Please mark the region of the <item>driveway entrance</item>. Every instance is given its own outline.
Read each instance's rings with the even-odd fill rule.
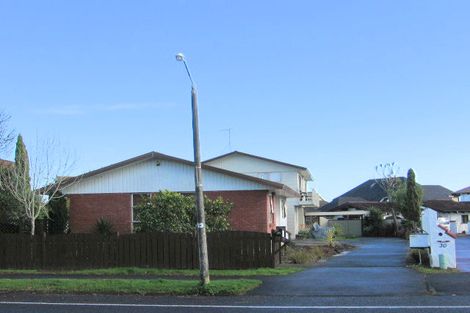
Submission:
[[[470,272],[470,236],[467,236],[463,237],[458,237],[456,241],[456,254],[457,268],[462,272]]]
[[[401,295],[405,296],[416,295],[422,295],[426,293],[426,287],[424,275],[406,267],[406,255],[408,247],[408,242],[402,239],[388,238],[362,238],[353,242],[358,248],[350,252],[333,257],[322,265],[318,265],[299,273],[285,277],[275,277],[267,278],[262,286],[254,291],[253,294],[262,295],[325,296],[354,296]]]

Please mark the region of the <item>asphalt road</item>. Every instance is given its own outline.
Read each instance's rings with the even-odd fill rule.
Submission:
[[[362,239],[354,243],[360,247],[349,253],[331,259],[325,263],[302,272],[286,277],[266,277],[264,285],[248,295],[239,297],[197,297],[81,295],[46,295],[22,293],[8,294],[0,294],[0,313],[22,313],[39,312],[50,313],[65,312],[70,313],[81,312],[119,313],[128,312],[144,313],[151,312],[289,312],[465,312],[470,312],[470,273],[463,273],[427,276],[416,272],[405,267],[405,255],[408,242],[398,239]]]
[[[273,297],[269,296],[217,297],[133,297],[111,296],[55,296],[33,295],[16,295],[12,298],[3,296],[0,297],[0,313],[24,313],[28,312],[55,313],[61,312],[74,313],[87,313],[91,312],[110,313],[117,313],[132,312],[139,313],[162,312],[208,312],[212,313],[219,312],[324,312],[433,312],[470,312],[470,297],[466,296],[443,297],[439,296],[385,297],[293,297],[281,296]]]

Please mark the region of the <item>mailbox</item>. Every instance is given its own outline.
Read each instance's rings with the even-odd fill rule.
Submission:
[[[456,268],[456,254],[455,243],[456,235],[443,226],[438,224],[437,212],[429,208],[425,208],[422,213],[421,221],[422,221],[423,228],[429,235],[430,259],[430,263],[431,267],[445,267]],[[410,237],[410,248],[411,246],[411,235]]]
[[[429,234],[412,234],[409,236],[409,240],[410,248],[414,249],[423,248],[429,248],[430,246],[430,238]]]

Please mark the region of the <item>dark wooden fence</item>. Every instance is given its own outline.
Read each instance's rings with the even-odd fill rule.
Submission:
[[[104,237],[96,234],[76,234],[37,236],[32,237],[25,234],[0,234],[0,268],[35,268],[68,269],[117,267],[144,267],[186,269],[199,268],[198,260],[197,239],[188,234],[166,233],[138,233],[125,235]],[[274,267],[279,264],[281,245],[279,236],[262,233],[248,232],[217,232],[208,234],[208,245],[210,269],[227,269],[269,267]]]

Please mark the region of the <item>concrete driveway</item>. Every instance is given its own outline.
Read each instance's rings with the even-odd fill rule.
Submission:
[[[405,264],[408,242],[402,239],[388,238],[362,238],[352,243],[359,248],[348,253],[334,257],[323,264],[315,266],[302,272],[286,277],[277,277],[267,278],[261,287],[252,292],[256,295],[331,296],[406,296],[426,294],[425,276],[413,270],[406,268]]]
[[[456,254],[457,268],[462,272],[470,272],[470,236],[467,236],[463,237],[459,237],[456,241]]]

